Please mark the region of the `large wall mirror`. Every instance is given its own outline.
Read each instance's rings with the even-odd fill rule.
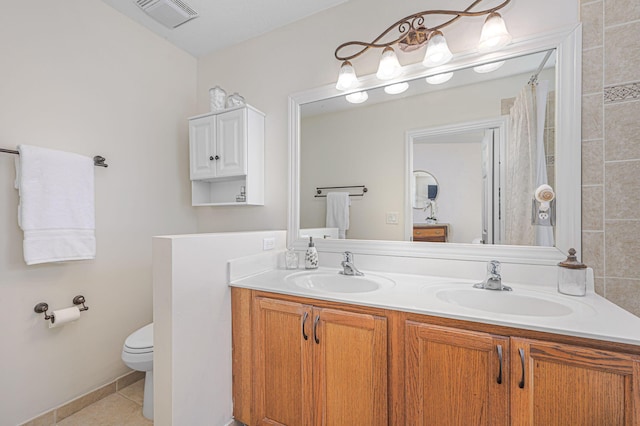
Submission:
[[[413,67],[393,83],[407,82],[410,89],[392,96],[374,76],[363,77],[359,90],[368,92],[368,101],[358,104],[349,103],[332,85],[290,96],[291,152],[291,196],[289,224],[290,245],[303,247],[301,237],[317,231],[326,236],[327,198],[317,197],[317,188],[357,188],[350,198],[349,226],[344,240],[319,240],[319,249],[336,250],[350,249],[384,253],[400,252],[428,256],[498,255],[509,250],[510,256],[536,262],[559,259],[569,247],[580,247],[580,26],[573,29],[516,42],[501,51],[488,55],[464,54],[445,66],[430,70]],[[555,191],[554,222],[549,235],[541,239],[536,235],[519,235],[520,223],[531,222],[533,203],[526,211],[512,208],[513,199],[533,199],[532,183],[519,181],[517,157],[523,148],[512,141],[515,98],[526,88],[533,74],[547,86],[543,128],[543,164],[531,166],[544,168],[544,179]],[[412,228],[435,222],[445,223],[450,231],[447,244],[411,242]],[[420,208],[416,203],[416,170],[428,170],[438,181],[438,200],[429,200],[427,184]],[[425,77],[453,73],[449,80],[441,84],[428,84]],[[478,66],[502,64],[492,72],[478,72]],[[356,193],[361,184],[369,189],[365,194]]]

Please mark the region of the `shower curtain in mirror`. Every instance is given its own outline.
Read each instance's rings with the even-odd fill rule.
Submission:
[[[547,183],[547,172],[544,142],[544,131],[548,90],[548,81],[542,81],[536,84],[527,84],[518,95],[510,112],[509,137],[506,149],[505,216],[505,244],[524,245],[554,246],[553,227],[531,224],[531,208],[534,191],[540,185]]]

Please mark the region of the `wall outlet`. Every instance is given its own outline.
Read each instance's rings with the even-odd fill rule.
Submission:
[[[387,212],[386,215],[386,223],[389,224],[398,224],[399,222],[399,213],[397,212]]]
[[[264,238],[263,241],[263,251],[269,250],[273,250],[275,247],[275,238],[271,237],[269,238]]]

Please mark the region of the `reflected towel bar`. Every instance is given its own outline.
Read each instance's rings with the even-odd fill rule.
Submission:
[[[326,197],[327,195],[322,193],[322,190],[333,189],[342,189],[361,188],[362,193],[358,194],[349,194],[349,196],[355,196],[362,197],[368,190],[365,185],[357,185],[353,186],[344,186],[322,187],[316,187],[316,194],[318,195],[315,195],[316,198],[321,197]]]
[[[100,156],[95,156],[93,157],[94,165],[97,167],[108,167],[108,164],[105,163],[106,159],[104,157]],[[0,152],[19,155],[19,151],[15,150],[11,150],[2,148],[0,148]]]

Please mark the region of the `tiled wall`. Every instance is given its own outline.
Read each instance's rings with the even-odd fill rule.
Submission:
[[[581,20],[583,24],[582,178],[582,218],[584,262],[593,267],[596,278],[596,291],[612,301],[640,317],[640,0],[581,0]]]

